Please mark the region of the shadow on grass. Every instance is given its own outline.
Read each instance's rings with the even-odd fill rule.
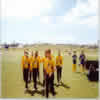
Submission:
[[[44,96],[44,90],[27,90],[26,93],[31,94],[29,95],[34,96],[34,94],[38,94]]]
[[[59,84],[53,84],[57,87],[61,86],[67,89],[70,89],[70,87],[62,82],[60,83],[62,84],[57,85]]]
[[[24,93],[27,93],[31,95],[32,96],[34,96],[34,94],[38,94],[42,96],[45,96],[46,92],[43,88],[42,90],[38,91],[40,90],[33,90],[35,91],[31,90],[28,90]],[[58,92],[54,92],[54,95],[58,94],[56,93]],[[50,93],[52,93],[51,90]]]
[[[43,86],[43,83],[39,82],[37,82],[38,85]]]
[[[77,72],[75,73],[80,74],[82,72]]]

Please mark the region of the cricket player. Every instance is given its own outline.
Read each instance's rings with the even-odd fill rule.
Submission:
[[[55,95],[54,86],[54,76],[55,66],[55,62],[53,58],[52,60],[51,54],[51,50],[49,50],[51,49],[47,50],[47,59],[45,63],[45,72],[46,78],[45,82],[46,88],[46,95],[47,99],[49,96],[49,92],[51,92],[53,96]]]
[[[37,51],[36,50],[35,55],[31,62],[31,69],[33,73],[33,77],[34,85],[33,91],[34,89],[37,90],[37,73],[38,75],[37,71],[38,73],[39,60]]]
[[[22,63],[21,61],[23,72],[23,76],[25,83],[25,92],[28,88],[28,77],[29,65],[29,61],[28,52],[26,51],[24,51],[24,56],[22,58]]]
[[[58,86],[60,84],[61,80],[62,73],[63,61],[63,57],[61,55],[60,49],[58,52],[58,56],[56,58],[56,66],[57,72],[57,76]]]
[[[76,51],[74,51],[72,56],[73,64],[72,68],[72,72],[76,72],[76,70],[77,58]]]
[[[32,80],[32,74],[31,63],[34,58],[34,55],[32,50],[30,58],[30,60],[29,58],[30,62],[29,75],[29,82],[33,81]]]
[[[83,50],[82,50],[79,58],[80,62],[80,70],[83,74],[85,70],[85,63],[86,57]]]
[[[42,59],[43,67],[43,89],[45,86],[45,68],[47,60],[47,51],[45,51],[45,55]]]
[[[39,83],[40,81],[40,67],[41,59],[39,55],[38,51],[36,51],[38,57],[39,63],[37,70],[37,75]]]

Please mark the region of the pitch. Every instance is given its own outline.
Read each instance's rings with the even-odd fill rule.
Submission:
[[[77,52],[78,58],[81,50],[81,48],[61,45],[56,46],[48,45],[35,45],[37,46],[27,47],[29,50],[29,52],[37,50],[39,51],[39,55],[42,57],[44,54],[45,49],[49,48],[51,49],[54,56],[56,56],[59,48],[61,51],[64,61],[62,76],[62,80],[63,84],[62,85],[58,87],[56,84],[57,83],[56,72],[55,73],[55,90],[57,93],[54,98],[97,98],[98,96],[98,88],[99,83],[97,82],[89,82],[87,77],[86,76],[86,75],[80,73],[79,66],[79,62],[78,60],[77,67],[77,72],[75,73],[72,72],[72,57],[73,56],[69,55],[69,50],[72,54],[73,50],[76,50]],[[1,90],[2,92],[1,97],[6,98],[46,98],[41,94],[42,84],[37,84],[40,91],[39,93],[36,93],[32,96],[30,92],[28,93],[24,93],[24,88],[25,86],[22,75],[21,61],[22,55],[23,57],[23,52],[25,48],[11,48],[8,50],[2,50],[2,68],[1,72],[2,77],[1,84]],[[87,59],[91,59],[98,60],[98,49],[92,49],[84,48],[84,51],[86,55]],[[43,67],[41,63],[40,70],[40,79],[41,83],[43,82]],[[33,82],[29,83],[29,89],[31,90],[33,87]],[[49,96],[52,97],[52,95]]]

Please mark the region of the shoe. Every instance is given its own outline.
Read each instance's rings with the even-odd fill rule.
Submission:
[[[60,80],[60,83],[62,83],[62,80]]]
[[[53,93],[53,96],[57,95],[56,94],[55,90]]]
[[[35,91],[34,87],[32,90],[33,91]]]
[[[58,81],[57,85],[59,86],[60,84]]]

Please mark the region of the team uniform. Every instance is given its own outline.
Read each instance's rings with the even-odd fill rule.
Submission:
[[[25,56],[23,56],[22,59],[22,64],[23,74],[23,78],[25,82],[25,88],[28,88],[28,78],[29,66],[29,58]]]
[[[75,53],[72,57],[73,61],[72,72],[76,72],[76,67],[77,59],[77,55]]]
[[[32,74],[31,63],[34,58],[32,55],[29,60],[30,60],[30,64],[29,71],[29,81],[33,80],[32,79]]]
[[[55,63],[53,59],[49,60],[51,59],[46,59],[44,66],[45,70],[44,68],[45,72],[45,80],[46,84],[45,82],[46,86],[46,96],[48,99],[49,95],[50,90],[54,96],[54,73],[55,67]]]
[[[80,71],[83,72],[85,71],[85,58],[86,58],[84,54],[81,54],[79,58],[80,60]]]
[[[34,57],[31,62],[31,69],[33,73],[33,78],[34,84],[34,88],[37,89],[37,77],[38,73],[36,72],[38,72],[39,60],[37,56],[36,58]]]
[[[37,75],[39,82],[40,80],[40,66],[41,60],[40,56],[38,56],[39,64],[37,70]]]
[[[63,57],[61,56],[57,56],[56,59],[56,64],[57,74],[57,78],[58,84],[61,80],[62,72],[63,61]]]
[[[43,68],[43,86],[45,86],[45,65],[46,67],[47,58],[45,57],[42,58]]]

